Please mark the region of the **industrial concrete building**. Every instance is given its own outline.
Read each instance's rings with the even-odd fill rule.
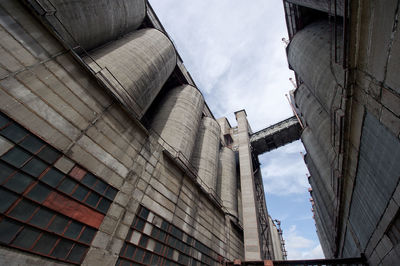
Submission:
[[[299,135],[300,129],[294,118],[260,132],[252,134],[245,111],[236,112],[238,126],[233,128],[225,118],[216,120],[185,67],[173,44],[148,3],[143,0],[92,0],[78,1],[56,0],[3,0],[0,4],[0,265],[59,265],[72,264],[95,265],[215,265],[236,259],[246,260],[285,259],[285,253],[280,229],[268,215],[257,155],[296,139],[287,132]]]
[[[287,53],[289,66],[296,74],[297,88],[292,95],[294,107],[303,127],[301,139],[306,149],[305,161],[309,169],[313,210],[318,234],[325,256],[331,258],[360,257],[363,253],[370,265],[400,265],[400,217],[399,213],[400,199],[400,143],[399,139],[400,127],[400,34],[398,22],[399,18],[400,1],[394,0],[375,1],[369,0],[322,0],[318,1],[306,0],[283,0],[290,41],[287,48]]]

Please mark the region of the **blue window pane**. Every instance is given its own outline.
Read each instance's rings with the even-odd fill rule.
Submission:
[[[57,215],[48,228],[49,231],[52,231],[56,233],[61,234],[64,232],[69,221],[69,219],[68,219],[63,216],[59,215]]]
[[[143,207],[142,206],[139,214],[140,217],[146,220],[149,214],[149,210]]]
[[[76,244],[75,245],[72,250],[67,259],[69,261],[76,263],[80,263],[85,255],[88,248],[88,247],[82,245]]]
[[[18,196],[11,192],[5,189],[0,187],[0,212],[3,213],[17,200]]]
[[[33,135],[30,135],[24,139],[20,144],[20,146],[21,146],[32,153],[37,153],[37,152],[41,147],[45,145],[45,143],[41,140]]]
[[[37,205],[27,200],[23,200],[19,202],[17,206],[16,206],[11,210],[10,215],[11,216],[19,220],[26,221],[30,218],[36,209],[37,207]]]
[[[45,148],[41,150],[38,154],[38,157],[42,159],[48,163],[51,164],[53,164],[60,156],[62,154],[53,148],[49,146],[46,146]]]
[[[136,247],[132,246],[133,245],[128,244],[126,248],[126,250],[124,256],[128,258],[133,258],[134,252],[136,251]]]
[[[89,191],[90,190],[85,187],[81,185],[79,185],[76,189],[72,195],[74,198],[80,201],[83,201],[88,193]]]
[[[108,186],[106,183],[100,180],[98,180],[98,181],[94,186],[94,190],[101,194],[105,193],[104,192]]]
[[[97,180],[97,178],[93,175],[89,173],[88,173],[83,177],[82,182],[82,183],[86,184],[88,187],[92,187]]]
[[[39,177],[39,175],[49,166],[43,162],[42,161],[35,158],[32,158],[28,163],[23,166],[22,170],[27,173],[35,177]]]
[[[144,254],[144,251],[141,249],[137,249],[134,257],[134,260],[138,262],[141,262]]]
[[[20,126],[14,123],[7,127],[1,130],[0,129],[0,134],[16,143],[17,143],[23,139],[28,133],[29,132]]]
[[[91,243],[92,240],[96,232],[96,230],[92,228],[88,227],[86,227],[84,231],[81,236],[80,235],[79,241],[83,242],[87,244]]]
[[[3,162],[0,161],[0,184],[4,182],[14,171],[15,170]]]
[[[51,191],[48,187],[42,184],[38,183],[28,192],[27,197],[38,202],[42,203],[47,197],[50,193]]]
[[[73,179],[65,178],[59,186],[59,187],[57,188],[65,193],[70,194],[73,190],[77,184],[78,183],[72,180]]]
[[[53,251],[51,255],[52,256],[53,256],[60,259],[65,259],[68,253],[72,247],[73,243],[74,242],[68,241],[70,240],[61,239]]]
[[[100,196],[96,193],[92,191],[90,195],[88,197],[85,202],[91,206],[94,207],[96,207],[98,202],[100,198]]]
[[[34,179],[20,172],[18,172],[9,179],[4,185],[6,187],[13,191],[17,192],[18,193],[22,193],[34,180]]]
[[[58,237],[55,236],[44,232],[38,241],[33,248],[33,251],[35,251],[42,254],[46,254],[47,255],[51,250],[55,244],[58,238]]]
[[[2,159],[12,165],[18,168],[22,166],[31,156],[29,153],[18,147],[15,147],[2,156]]]
[[[112,200],[114,200],[115,197],[118,191],[118,190],[110,186],[109,187],[106,192],[105,195],[108,198]]]
[[[79,235],[82,230],[83,226],[84,225],[75,221],[72,221],[72,222],[69,226],[67,230],[64,234],[65,236],[70,238],[72,239],[76,239]]]
[[[10,123],[10,121],[6,116],[1,113],[0,114],[0,128],[4,127],[6,124]]]
[[[112,202],[105,198],[103,198],[100,202],[97,208],[96,209],[103,213],[107,213],[107,212],[109,208],[111,203]]]
[[[29,223],[37,226],[42,228],[46,228],[49,223],[51,219],[54,215],[55,213],[45,208],[41,208],[34,216],[29,222]]]
[[[39,237],[40,231],[36,229],[28,227],[25,227],[18,235],[12,244],[19,247],[27,249],[30,249],[33,245],[37,238]]]
[[[4,219],[0,221],[0,242],[7,244],[9,244],[13,238],[14,238],[18,231],[21,227],[21,224],[19,223],[6,218],[4,218]]]
[[[54,168],[52,168],[40,179],[44,182],[53,187],[56,187],[60,181],[64,176],[64,174],[60,171],[59,171]]]
[[[139,246],[143,247],[144,248],[145,248],[147,244],[148,238],[146,235],[142,235],[142,236],[139,242]]]

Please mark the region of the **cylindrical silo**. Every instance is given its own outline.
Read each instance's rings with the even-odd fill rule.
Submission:
[[[330,163],[334,161],[336,157],[334,150],[334,148],[331,143],[331,120],[328,114],[308,88],[303,84],[296,90],[295,99],[296,105],[298,106],[307,124],[310,128],[316,138],[316,140],[324,151]]]
[[[338,85],[343,86],[344,72],[340,64],[335,64],[335,49],[338,56],[341,54],[342,48],[341,40],[338,36],[336,48],[331,38],[331,26],[327,21],[323,20],[309,25],[300,31],[296,33],[289,45],[288,50],[288,60],[290,65],[316,97],[327,112],[330,113],[333,100],[338,91]],[[336,31],[340,32],[342,31],[339,25]]]
[[[171,146],[176,150],[181,152],[183,156],[189,160],[191,156],[196,140],[196,135],[201,119],[202,111],[204,107],[204,101],[203,97],[198,89],[189,85],[183,85],[170,90],[162,100],[158,108],[157,112],[152,119],[151,128],[155,131]]]
[[[235,154],[230,148],[226,147],[222,147],[219,154],[218,180],[218,194],[222,201],[223,205],[230,213],[236,217],[238,216],[237,210],[238,206],[237,201],[237,178],[236,167]]]
[[[176,66],[177,58],[175,49],[171,41],[165,34],[158,30],[154,29],[142,29],[127,35],[122,38],[107,45],[91,52],[91,58],[85,58],[91,68],[96,72],[100,71],[99,66],[102,68],[101,73],[106,76],[111,86],[109,86],[113,94],[118,98],[121,103],[134,112],[139,119],[141,118],[159,92],[166,81]],[[93,63],[92,59],[96,60]]]
[[[313,163],[318,174],[319,179],[321,180],[322,184],[326,190],[326,196],[330,199],[335,199],[335,194],[333,190],[332,177],[332,167],[327,158],[323,150],[316,140],[314,135],[310,128],[306,127],[302,132],[301,139],[306,149],[308,157],[309,155]],[[310,173],[315,175],[315,173]]]
[[[340,16],[343,16],[344,10],[344,0],[335,0],[337,1],[329,0],[286,0],[287,2],[298,5],[310,8],[324,12],[328,13],[335,14],[335,8],[336,10],[336,14]]]
[[[217,121],[209,117],[204,117],[201,122],[198,130],[196,143],[195,148],[192,155],[191,161],[194,166],[197,170],[197,174],[201,181],[200,182],[205,184],[205,188],[215,195],[217,190],[218,160],[220,140],[220,127]]]
[[[57,31],[65,41],[74,47],[78,44],[71,42],[71,34],[81,47],[87,50],[93,49],[108,42],[116,39],[121,36],[137,29],[141,24],[146,14],[146,0],[86,0],[82,1],[60,0],[52,0],[51,2],[55,10],[55,15],[61,22],[63,26],[55,24],[56,27],[60,27]],[[50,10],[53,9],[45,0],[38,0],[42,4],[47,5]]]

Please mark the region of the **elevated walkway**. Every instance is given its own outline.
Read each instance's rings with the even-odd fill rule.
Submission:
[[[301,133],[301,127],[296,117],[294,116],[273,125],[254,133],[250,137],[250,141],[253,151],[254,155],[259,155],[285,145],[294,141],[300,139]]]

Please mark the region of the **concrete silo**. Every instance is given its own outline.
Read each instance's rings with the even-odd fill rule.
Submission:
[[[141,118],[161,89],[167,79],[175,68],[177,58],[175,49],[171,41],[165,34],[158,30],[154,29],[142,29],[129,34],[120,39],[100,48],[90,52],[90,57],[84,57],[91,68],[96,72],[100,71],[106,75],[108,80],[111,84],[110,88],[119,101],[134,112],[137,117]]]
[[[142,0],[116,0],[112,1],[102,0],[71,1],[63,0],[52,0],[50,4],[43,0],[39,0],[31,5],[41,5],[46,7],[51,10],[55,11],[55,17],[49,18],[55,23],[52,23],[62,38],[70,45],[74,47],[78,45],[87,50],[91,50],[116,39],[125,34],[136,30],[142,23],[146,14],[146,1]]]
[[[196,139],[196,133],[198,130],[201,119],[202,111],[204,107],[204,101],[203,97],[198,89],[189,85],[182,85],[171,90],[162,101],[155,115],[152,120],[151,127],[154,130],[170,145],[177,151],[181,152],[184,157],[188,159],[191,157]]]
[[[216,196],[217,186],[217,182],[218,160],[220,140],[220,127],[217,121],[209,117],[203,117],[198,131],[196,143],[194,151],[192,155],[191,161],[194,166],[197,170],[198,177],[202,180],[200,182],[205,184],[206,189],[210,189],[210,193]]]

